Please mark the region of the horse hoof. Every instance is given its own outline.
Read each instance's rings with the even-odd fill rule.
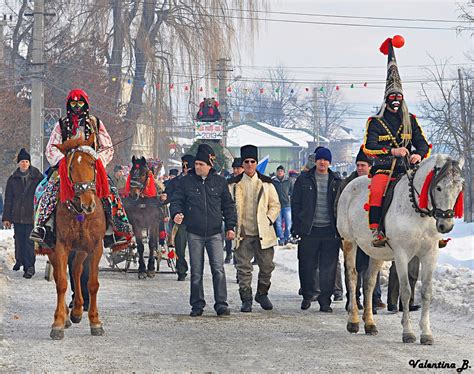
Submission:
[[[351,333],[358,333],[359,329],[359,323],[348,322],[347,325],[347,331]]]
[[[378,334],[378,330],[376,326],[377,325],[366,325],[364,326],[365,330],[365,334],[370,335],[376,335]]]
[[[90,327],[91,331],[91,335],[94,336],[101,336],[105,334],[105,332],[102,326],[100,325],[98,326],[92,326]]]
[[[71,310],[70,316],[71,322],[77,324],[81,322],[82,318],[82,313],[81,315],[76,317],[77,316],[74,316]]]
[[[65,323],[65,329],[66,329],[72,326],[72,323],[70,319],[67,319]]]
[[[403,333],[402,338],[403,343],[415,343],[416,341],[416,336],[412,333]]]
[[[62,328],[52,328],[50,335],[50,337],[54,340],[62,340],[64,337],[64,329]]]
[[[433,345],[434,343],[434,339],[432,335],[421,335],[420,342],[423,345]]]
[[[139,272],[138,275],[138,279],[145,279],[147,278],[147,274],[144,272]]]
[[[155,276],[155,271],[153,270],[149,271],[147,271],[147,277],[152,278],[156,277]]]

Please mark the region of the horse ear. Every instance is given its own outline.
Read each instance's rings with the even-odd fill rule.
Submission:
[[[143,165],[146,165],[146,160],[144,156],[142,156],[140,160]]]
[[[132,164],[135,164],[136,159],[134,155],[132,157]]]
[[[461,156],[459,160],[458,161],[459,167],[462,171],[465,161],[465,160],[464,156]]]
[[[53,144],[53,147],[56,147],[62,154],[66,155],[66,151],[64,145],[65,144]]]

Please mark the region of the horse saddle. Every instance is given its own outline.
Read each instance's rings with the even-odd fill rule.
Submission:
[[[405,174],[398,174],[398,176],[389,181],[389,182],[385,196],[383,199],[382,203],[381,220],[379,226],[379,230],[383,232],[385,232],[385,217],[388,210],[389,209],[393,199],[394,194],[394,190],[396,186],[403,176]]]

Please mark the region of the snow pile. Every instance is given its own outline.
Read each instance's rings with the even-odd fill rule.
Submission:
[[[436,307],[441,307],[444,311],[448,310],[458,314],[464,314],[472,316],[474,311],[474,272],[466,268],[457,268],[447,264],[437,266],[433,275],[433,291],[432,304]],[[421,284],[417,284],[417,289],[421,290]]]

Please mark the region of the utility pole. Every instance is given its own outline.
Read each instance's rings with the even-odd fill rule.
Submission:
[[[466,171],[466,179],[471,179],[467,184],[468,188],[466,188],[464,210],[464,216],[466,222],[473,222],[472,202],[473,196],[472,173],[472,157],[469,151],[472,143],[472,133],[468,127],[466,112],[465,100],[464,93],[464,83],[461,68],[458,68],[458,74],[459,86],[461,119],[462,123],[461,127],[462,131],[465,135],[463,138],[463,148],[465,152],[461,156],[469,158],[466,163],[465,167]]]
[[[315,86],[313,89],[313,119],[312,117],[313,125],[313,140],[316,144],[316,146],[320,146],[320,128],[319,124],[318,105],[318,90]]]
[[[31,163],[42,171],[43,169],[43,141],[42,136],[43,118],[44,96],[44,85],[43,81],[44,75],[44,60],[43,56],[44,52],[44,0],[34,0],[34,10],[33,15],[34,19],[33,28],[33,37],[32,60],[30,67],[32,77],[31,106],[31,118],[30,145]]]
[[[6,20],[6,16],[4,16],[4,20],[0,20],[0,66],[4,64],[4,26],[8,25],[7,24]]]
[[[219,58],[218,61],[217,77],[218,81],[218,93],[219,109],[221,113],[222,117],[223,131],[223,137],[222,142],[224,147],[228,146],[227,145],[227,121],[228,115],[226,95],[227,85],[227,73],[233,71],[228,67],[228,63],[231,61],[230,58]]]

